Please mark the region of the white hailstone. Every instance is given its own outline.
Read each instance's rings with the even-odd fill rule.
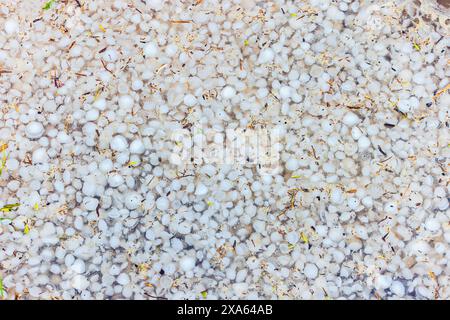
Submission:
[[[164,197],[161,197],[156,200],[156,206],[159,210],[164,211],[168,209],[169,207],[169,201],[168,199]]]
[[[81,291],[87,289],[90,283],[87,278],[83,275],[78,274],[73,277],[71,281],[71,286],[75,289]]]
[[[116,236],[112,236],[110,239],[109,243],[112,248],[115,249],[119,247],[120,245],[120,239]]]
[[[124,183],[125,179],[119,174],[114,174],[108,177],[108,183],[112,188],[118,187]]]
[[[92,211],[96,210],[99,204],[99,200],[95,198],[90,197],[86,197],[83,199],[83,203],[87,211]]]
[[[290,171],[294,171],[298,169],[299,168],[299,164],[298,160],[294,158],[290,158],[286,163],[286,169]]]
[[[432,232],[436,232],[437,231],[440,229],[440,224],[438,220],[434,218],[428,218],[425,223],[425,228],[428,230]]]
[[[293,232],[289,232],[286,236],[286,240],[290,243],[293,244],[297,243],[299,239],[299,235],[298,232],[292,231]]]
[[[7,19],[4,25],[4,29],[7,34],[10,35],[17,33],[19,30],[19,26],[16,20],[12,19]]]
[[[99,110],[95,109],[91,109],[86,112],[85,117],[87,121],[94,121],[98,119],[99,115]]]
[[[358,140],[362,135],[363,134],[360,128],[356,127],[356,126],[352,128],[351,133],[354,140]]]
[[[194,258],[190,256],[184,256],[184,257],[180,259],[179,264],[182,271],[187,272],[191,270],[195,267],[195,258]]]
[[[165,52],[167,56],[171,57],[175,56],[176,52],[177,54],[178,48],[175,44],[170,44],[166,46]]]
[[[344,199],[344,196],[342,190],[339,188],[335,188],[331,191],[330,198],[331,202],[335,204],[339,204],[343,203]]]
[[[410,102],[411,101],[403,99],[398,101],[397,106],[399,110],[405,113],[407,113],[411,111],[411,107]]]
[[[360,118],[354,113],[352,112],[348,112],[344,115],[343,120],[343,122],[346,126],[351,127],[352,127],[360,122]]]
[[[291,97],[292,91],[291,87],[287,86],[282,86],[279,91],[280,97],[283,99],[289,99]]]
[[[107,49],[103,54],[103,59],[107,62],[115,62],[118,58],[118,54],[116,50],[112,49]]]
[[[121,135],[117,135],[113,137],[110,143],[110,146],[112,150],[120,152],[125,151],[128,147],[128,143],[126,139],[126,138]]]
[[[391,290],[395,295],[399,297],[403,297],[405,294],[405,288],[403,284],[399,281],[393,281],[391,285]]]
[[[248,290],[248,284],[243,282],[239,282],[241,283],[233,283],[232,288],[233,286],[233,290],[238,297],[244,297]]]
[[[357,209],[360,203],[359,199],[358,199],[354,197],[347,199],[347,203],[350,209],[354,210]]]
[[[177,231],[181,234],[185,234],[185,235],[190,233],[192,228],[192,225],[189,223],[185,221],[183,222],[178,224],[177,227]]]
[[[130,192],[132,193],[128,193],[125,197],[125,206],[130,210],[135,210],[140,204],[142,200],[142,198],[140,194],[135,192]]]
[[[316,265],[311,263],[307,263],[305,266],[303,271],[305,275],[308,279],[315,279],[318,275],[318,269]]]
[[[387,289],[391,286],[392,282],[392,278],[388,275],[379,275],[375,280],[375,287],[378,289]]]
[[[41,288],[37,287],[31,287],[31,289],[30,287],[28,291],[30,295],[31,296],[37,298],[39,298],[42,292]]]
[[[341,87],[343,91],[345,91],[350,92],[355,90],[356,88],[356,84],[352,81],[344,81],[346,82],[342,83]]]
[[[28,137],[31,139],[35,139],[39,138],[43,135],[44,131],[44,127],[40,122],[34,121],[32,122],[31,122],[27,125],[25,130],[26,130],[27,137]]]
[[[152,9],[158,11],[162,9],[164,2],[164,0],[145,0],[145,3]]]
[[[156,57],[159,53],[159,48],[156,42],[150,42],[146,44],[143,49],[143,52],[146,57]]]
[[[397,205],[396,203],[391,201],[392,202],[387,202],[384,206],[384,211],[388,214],[392,214],[397,213],[398,209]]]
[[[80,259],[76,259],[74,263],[71,265],[70,270],[78,274],[82,274],[84,273],[86,269],[84,261]]]
[[[169,162],[174,165],[178,166],[182,164],[182,159],[179,154],[173,153],[171,153],[169,157]]]
[[[133,105],[134,101],[132,97],[128,95],[125,95],[120,97],[118,103],[120,108],[127,109],[131,109]]]
[[[6,166],[10,171],[14,171],[18,169],[20,164],[18,160],[13,158],[8,158],[10,159],[7,159],[5,167]]]
[[[203,196],[203,195],[207,194],[208,190],[208,189],[204,184],[200,183],[201,184],[198,184],[196,189],[195,191],[195,195],[199,196]]]
[[[425,255],[431,250],[430,246],[426,241],[422,240],[415,240],[410,243],[410,247],[413,254],[418,256]]]
[[[117,281],[119,284],[124,286],[129,284],[130,282],[130,278],[127,274],[123,273],[122,273],[117,277]]]
[[[143,88],[143,81],[142,81],[138,79],[134,80],[133,79],[132,85],[132,89],[135,91],[137,91]]]
[[[345,15],[344,12],[340,11],[336,6],[332,5],[330,5],[327,11],[327,17],[328,17],[332,20],[336,20],[341,21],[345,19]]]
[[[134,154],[140,154],[144,153],[145,149],[145,147],[143,141],[139,139],[135,139],[137,140],[133,140],[130,145],[130,152]]]
[[[373,206],[373,201],[372,197],[368,196],[364,197],[361,201],[361,202],[365,207],[369,208]]]
[[[34,151],[32,155],[32,160],[33,164],[45,163],[49,160],[48,159],[47,149],[43,148],[39,148]]]
[[[221,96],[225,99],[229,99],[233,98],[236,94],[236,90],[231,86],[227,86],[223,88],[221,92]]]
[[[275,55],[274,51],[270,48],[266,48],[261,51],[258,58],[258,63],[261,64],[265,64],[273,61],[275,56]]]
[[[107,173],[113,170],[113,163],[111,159],[103,159],[99,164],[99,170],[103,172],[103,173]]]
[[[183,101],[186,106],[190,107],[194,106],[197,102],[197,100],[195,96],[191,94],[188,94],[184,96]]]
[[[106,106],[106,100],[102,98],[94,102],[93,106],[98,109],[102,111],[105,110]]]
[[[371,144],[371,143],[370,139],[365,136],[361,136],[358,140],[358,146],[359,150],[363,151],[369,148]]]

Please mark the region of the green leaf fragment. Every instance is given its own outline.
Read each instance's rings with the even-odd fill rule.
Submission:
[[[3,283],[3,279],[0,275],[0,297],[3,298],[4,296],[4,290]]]
[[[46,2],[42,8],[44,10],[49,10],[56,1],[57,0],[48,0],[50,1]]]

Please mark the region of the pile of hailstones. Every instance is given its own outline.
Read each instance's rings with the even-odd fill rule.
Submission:
[[[409,2],[307,1],[300,6],[289,1],[184,1],[103,1],[55,2],[41,9],[31,1],[0,7],[0,85],[2,105],[0,123],[2,170],[0,182],[0,256],[1,296],[5,299],[183,299],[273,298],[278,299],[327,299],[384,298],[449,299],[450,231],[448,201],[449,130],[448,109],[450,105],[448,55],[449,38],[435,20],[412,19],[417,13]],[[203,129],[194,133],[194,141],[219,142],[225,129],[262,127],[275,129],[281,138],[276,147],[281,170],[261,174],[254,163],[180,163],[176,147],[190,147],[187,140],[171,141],[171,132],[199,124]]]

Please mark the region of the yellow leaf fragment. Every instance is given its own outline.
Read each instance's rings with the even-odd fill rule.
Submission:
[[[102,32],[106,32],[106,29],[101,25],[103,24],[99,24],[99,28]]]
[[[1,212],[9,212],[17,210],[17,209],[20,205],[19,203],[15,203],[13,204],[8,204],[4,206],[1,208],[0,209]]]
[[[437,279],[435,273],[433,271],[429,271],[429,273],[428,274],[433,281],[437,281]]]
[[[300,233],[302,241],[307,244],[308,242],[309,244],[309,240],[305,233],[301,232],[301,235]]]
[[[30,229],[29,225],[27,224],[26,224],[24,229],[24,233],[25,235],[29,233]]]
[[[0,152],[2,152],[6,150],[8,146],[8,144],[6,143],[4,143],[0,145]]]

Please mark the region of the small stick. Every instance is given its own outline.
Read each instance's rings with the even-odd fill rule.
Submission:
[[[103,66],[105,70],[112,74],[114,77],[114,73],[110,70],[107,68],[106,63],[102,60],[104,59],[100,59]]]

